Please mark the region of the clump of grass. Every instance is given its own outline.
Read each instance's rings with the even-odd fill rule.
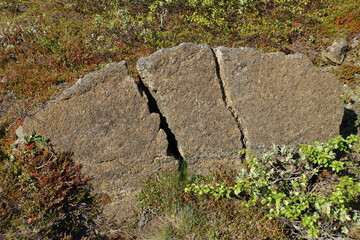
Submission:
[[[219,179],[226,181],[232,182],[234,178],[234,172],[219,170],[208,177],[194,176],[185,178],[180,178],[181,174],[174,172],[164,172],[147,180],[145,185],[138,197],[140,212],[138,226],[145,227],[153,221],[158,223],[154,231],[148,233],[145,239],[253,239],[287,239],[286,235],[282,229],[280,224],[275,221],[271,221],[267,219],[260,209],[241,206],[240,202],[232,201],[228,199],[222,199],[218,201],[204,196],[197,196],[194,194],[184,194],[185,185],[197,181],[216,181]]]
[[[360,74],[360,67],[355,65],[345,65],[346,64],[339,66],[335,71],[334,69],[333,73],[338,76],[338,78],[340,81],[342,83],[350,85],[355,86],[359,84],[360,80],[355,78]]]

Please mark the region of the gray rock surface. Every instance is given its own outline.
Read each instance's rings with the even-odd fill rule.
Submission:
[[[339,127],[342,120],[344,110],[339,97],[341,92],[340,85],[336,77],[323,71],[313,65],[307,57],[300,55],[285,55],[281,53],[274,53],[264,54],[249,48],[233,48],[217,47],[215,51],[220,67],[220,74],[224,87],[228,103],[239,117],[245,137],[246,147],[256,153],[262,153],[269,149],[272,144],[285,145],[296,147],[300,144],[311,144],[315,141],[326,141],[339,134]]]
[[[300,144],[311,144],[315,141],[326,141],[339,134],[339,128],[343,115],[343,109],[340,99],[340,85],[335,77],[314,66],[307,57],[300,55],[285,55],[281,53],[264,54],[249,48],[230,48],[220,47],[213,49],[206,45],[198,45],[191,43],[185,43],[173,48],[163,49],[138,61],[137,68],[146,89],[140,93],[135,81],[129,76],[125,62],[111,63],[99,71],[88,74],[54,100],[46,104],[24,122],[23,127],[18,129],[18,135],[29,134],[34,130],[39,134],[50,138],[57,151],[74,151],[74,159],[83,165],[84,173],[93,177],[92,184],[96,192],[103,193],[104,198],[110,200],[103,211],[109,216],[116,215],[115,220],[125,220],[132,216],[135,205],[135,196],[141,188],[143,180],[165,168],[177,168],[177,162],[174,157],[168,156],[169,141],[172,132],[177,143],[177,149],[188,164],[189,171],[203,173],[220,165],[235,168],[240,166],[240,157],[238,153],[244,146],[258,155],[270,149],[273,144],[296,147]],[[156,104],[160,113],[151,113],[149,109]],[[160,116],[167,120],[160,125]]]
[[[155,99],[162,114],[165,116],[170,129],[176,137],[179,151],[189,165],[191,170],[198,169],[208,166],[212,166],[221,159],[229,159],[228,165],[232,165],[230,159],[235,159],[239,158],[237,151],[243,148],[241,140],[242,136],[235,119],[227,108],[224,101],[218,76],[216,62],[211,48],[207,45],[198,45],[191,43],[185,43],[173,48],[160,50],[146,58],[141,58],[137,64],[137,69],[142,80],[149,89],[152,95]]]
[[[322,56],[326,59],[327,59],[334,63],[338,64],[342,64],[342,62],[343,62],[348,48],[348,44],[349,44],[346,39],[342,38],[336,38],[333,43],[327,50],[322,52]]]
[[[93,177],[92,184],[95,190],[110,199],[110,203],[105,206],[104,213],[110,216],[116,215],[115,219],[119,220],[128,219],[133,213],[131,208],[136,206],[134,196],[142,186],[142,181],[162,168],[172,168],[178,163],[175,159],[165,156],[168,145],[165,132],[159,128],[160,120],[159,115],[149,112],[146,98],[141,95],[133,79],[129,77],[125,62],[107,64],[102,70],[88,74],[74,85],[31,117],[27,118],[23,126],[23,134],[30,134],[33,129],[39,134],[49,138],[58,151],[73,151],[75,160],[83,165],[83,170],[85,174]]]

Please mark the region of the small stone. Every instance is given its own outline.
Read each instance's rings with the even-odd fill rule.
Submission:
[[[341,65],[344,60],[346,53],[348,49],[348,42],[343,38],[336,38],[333,43],[327,50],[328,51],[323,51],[322,54],[323,58],[326,59],[330,60],[332,62]]]
[[[353,49],[359,46],[360,42],[360,33],[357,33],[354,38],[352,38],[349,42],[349,47]]]

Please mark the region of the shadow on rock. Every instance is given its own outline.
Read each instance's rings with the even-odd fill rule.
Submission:
[[[344,114],[341,125],[340,126],[340,134],[345,138],[352,134],[356,134],[355,135],[358,133],[358,129],[356,125],[356,121],[358,116],[356,112],[355,111],[350,109],[344,108]]]

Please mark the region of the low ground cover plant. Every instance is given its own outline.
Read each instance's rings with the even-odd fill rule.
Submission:
[[[60,239],[71,236],[73,240],[86,236],[95,236],[95,224],[94,220],[99,214],[100,210],[96,206],[94,197],[90,193],[90,188],[87,183],[89,178],[85,177],[80,171],[81,167],[73,161],[70,154],[54,152],[47,140],[34,133],[30,136],[25,138],[24,144],[19,144],[16,149],[2,149],[0,157],[0,238],[11,239]]]
[[[211,239],[288,239],[279,221],[267,219],[262,211],[256,208],[240,205],[240,202],[225,198],[215,200],[204,196],[200,196],[184,193],[184,189],[186,185],[197,181],[215,179],[224,181],[233,179],[235,173],[219,169],[210,176],[204,177],[198,175],[184,177],[182,173],[171,171],[166,171],[152,177],[145,182],[145,186],[138,196],[139,213],[138,222],[135,224],[142,229],[141,239],[167,240],[168,239],[193,239],[198,240]]]
[[[285,147],[274,146],[273,150],[258,158],[248,152],[248,156],[244,161],[245,168],[240,170],[236,179],[232,184],[227,184],[221,180],[215,183],[191,183],[184,189],[188,194],[211,196],[216,199],[230,198],[239,200],[243,206],[261,206],[269,219],[277,219],[285,224],[293,237],[309,239],[344,237],[358,239],[360,235],[360,164],[358,155],[360,150],[359,136],[351,135],[345,139],[340,136],[325,143],[316,142],[312,145],[301,145],[299,154]]]
[[[312,48],[317,51],[323,48],[323,38],[330,40],[337,37],[351,38],[357,33],[359,21],[357,17],[360,13],[356,1],[350,0],[343,1],[337,0],[326,1],[304,0],[299,1],[289,0],[263,0],[259,1],[249,0],[238,1],[210,0],[157,0],[125,1],[111,0],[107,1],[89,0],[74,1],[70,0],[59,1],[51,0],[2,0],[0,6],[0,91],[5,95],[28,100],[31,104],[44,102],[59,93],[68,83],[72,83],[87,72],[99,69],[108,62],[125,60],[129,63],[130,71],[135,74],[135,64],[138,58],[149,54],[160,48],[175,46],[182,42],[206,43],[212,46],[219,45],[233,47],[247,46],[256,48],[262,51],[284,51],[297,41],[301,42],[297,48],[302,49]],[[341,78],[352,82],[355,77],[347,73],[356,71],[356,64],[340,71]]]

